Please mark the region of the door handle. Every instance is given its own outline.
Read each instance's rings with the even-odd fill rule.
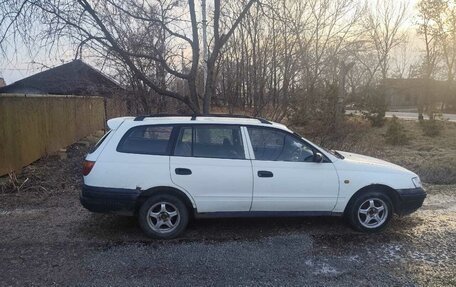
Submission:
[[[189,169],[185,168],[176,168],[175,171],[176,174],[179,175],[191,175],[192,173],[193,172]]]
[[[259,178],[260,177],[273,177],[273,173],[270,171],[265,171],[261,170],[257,172]]]

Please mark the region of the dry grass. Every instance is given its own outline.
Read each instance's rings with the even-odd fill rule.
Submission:
[[[387,125],[381,128],[370,128],[366,129],[364,123],[358,127],[355,124],[345,131],[345,135],[342,140],[338,140],[326,143],[328,147],[372,156],[384,159],[405,167],[417,173],[421,177],[424,182],[436,184],[452,184],[456,183],[456,123],[448,122],[442,122],[443,128],[438,136],[433,137],[425,136],[419,122],[400,120],[400,124],[404,127],[408,138],[408,144],[399,146],[387,144],[385,137]],[[303,131],[309,128],[295,128],[308,136],[310,140],[318,139]]]
[[[9,193],[17,193],[34,192],[41,195],[47,195],[56,194],[60,192],[70,192],[79,189],[82,179],[81,174],[82,162],[90,147],[76,144],[67,147],[67,157],[63,159],[56,155],[50,155],[42,158],[30,165],[24,168],[18,173],[12,172],[8,175],[0,178],[0,194]],[[84,139],[92,145],[99,139],[95,136],[90,136]]]

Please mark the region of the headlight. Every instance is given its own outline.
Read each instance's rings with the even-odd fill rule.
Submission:
[[[419,177],[413,177],[412,180],[413,183],[416,188],[422,187],[422,185],[421,181]]]

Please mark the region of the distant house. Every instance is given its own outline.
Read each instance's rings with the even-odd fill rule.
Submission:
[[[408,79],[388,79],[384,80],[383,85],[390,108],[416,108],[420,102],[423,103],[433,103],[440,106],[443,103],[449,104],[456,94],[456,84],[449,85],[447,81],[432,80],[434,79],[428,80],[416,78],[412,78]]]
[[[6,84],[5,80],[1,77],[0,78],[0,88],[6,86]]]
[[[73,61],[50,69],[33,75],[3,87],[0,86],[0,93],[40,94],[61,95],[99,96],[111,98],[114,95],[118,95],[123,93],[124,89],[117,83],[81,60],[73,60]]]

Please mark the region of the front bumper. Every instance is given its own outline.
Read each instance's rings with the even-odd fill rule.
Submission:
[[[104,213],[111,213],[123,215],[134,215],[136,207],[137,199],[139,195],[139,191],[130,189],[108,188],[83,185],[81,194],[80,195],[80,201],[83,207],[93,212]]]
[[[396,205],[396,212],[400,215],[406,215],[411,213],[415,211],[422,206],[423,202],[426,197],[426,193],[423,188],[412,188],[408,189],[397,189],[398,195],[398,201]]]

